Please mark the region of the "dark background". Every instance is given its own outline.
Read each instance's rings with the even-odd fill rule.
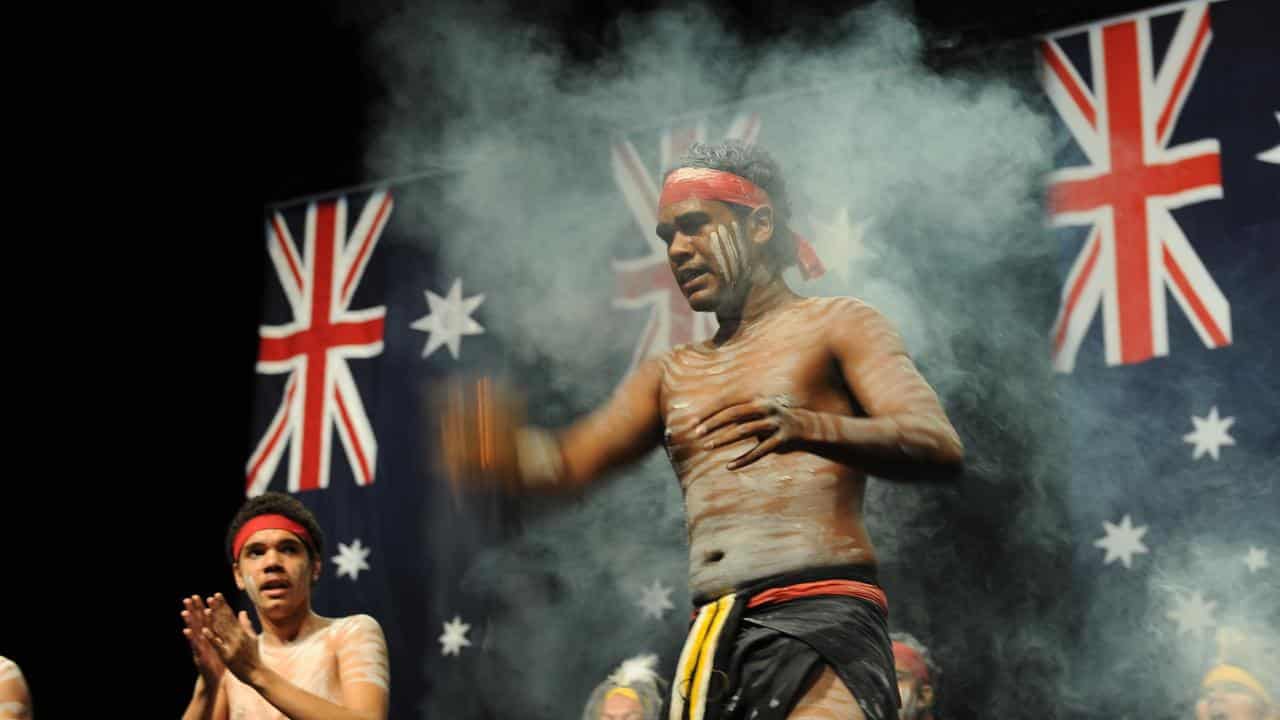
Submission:
[[[242,499],[242,477],[251,442],[249,423],[265,258],[262,248],[262,208],[267,204],[372,180],[362,166],[367,133],[389,100],[368,60],[370,32],[401,6],[390,2],[290,2],[261,3],[250,11],[229,6],[180,18],[148,18],[157,28],[106,41],[97,56],[118,63],[98,72],[74,102],[74,123],[91,127],[105,159],[70,179],[62,174],[52,188],[60,193],[105,187],[107,196],[72,237],[89,250],[85,281],[51,293],[43,306],[62,320],[58,350],[35,355],[49,363],[51,389],[17,381],[15,394],[34,403],[23,424],[38,444],[13,448],[15,454],[36,454],[41,471],[9,481],[3,545],[8,567],[0,581],[0,652],[23,667],[41,718],[73,717],[89,709],[106,716],[175,717],[183,710],[195,677],[177,617],[182,595],[233,590],[221,547],[226,523]],[[1056,4],[914,0],[913,11],[927,33],[929,62],[941,71],[986,62],[999,53],[1030,55],[1024,42],[1029,35],[1155,4],[1131,0],[1097,0]],[[666,3],[544,0],[508,12],[557,34],[574,60],[588,63],[610,53],[617,41],[612,19],[622,12],[646,12]],[[824,21],[860,3],[758,0],[721,6],[727,25],[755,43],[788,34],[823,42]],[[91,267],[102,256],[112,261],[111,273]],[[91,322],[99,330],[91,336],[75,330]],[[54,249],[51,267],[70,262]]]

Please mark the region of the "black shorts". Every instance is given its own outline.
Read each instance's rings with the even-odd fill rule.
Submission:
[[[773,720],[783,720],[826,667],[832,668],[857,700],[867,720],[895,720],[900,703],[885,610],[875,601],[841,595],[814,595],[748,608],[749,598],[765,590],[820,580],[842,579],[875,585],[875,569],[859,565],[810,570],[774,576],[750,583],[731,594],[704,605],[694,623],[673,684],[672,703],[683,720]],[[700,671],[691,668],[699,664],[708,666]]]

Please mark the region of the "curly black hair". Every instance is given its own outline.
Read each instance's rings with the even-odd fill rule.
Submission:
[[[781,270],[797,262],[795,241],[790,228],[791,206],[786,186],[778,163],[766,149],[734,138],[717,144],[693,143],[674,167],[667,171],[666,176],[680,168],[704,168],[728,172],[747,179],[768,193],[773,208],[774,230],[772,239],[766,244],[767,255]],[[750,213],[750,208],[727,202],[743,224]]]
[[[248,521],[257,516],[267,514],[280,514],[300,524],[310,536],[311,543],[306,543],[310,561],[323,556],[324,537],[317,520],[310,510],[292,495],[276,492],[266,492],[246,501],[239,509],[229,525],[225,543],[226,552],[233,564],[237,559],[233,554],[234,537]]]

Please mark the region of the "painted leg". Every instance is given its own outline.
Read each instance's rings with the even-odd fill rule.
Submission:
[[[806,693],[801,697],[796,706],[788,716],[788,720],[865,720],[859,705],[849,690],[832,669],[827,667]]]

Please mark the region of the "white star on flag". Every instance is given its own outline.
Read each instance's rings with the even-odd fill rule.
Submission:
[[[463,299],[461,278],[456,278],[453,283],[446,297],[441,297],[429,290],[424,291],[429,308],[429,314],[411,323],[411,329],[428,332],[429,336],[421,357],[428,357],[442,345],[447,346],[454,359],[458,359],[462,336],[483,334],[484,328],[469,316],[483,303],[485,296],[482,294]]]
[[[1216,462],[1219,458],[1220,448],[1225,445],[1230,446],[1235,444],[1235,440],[1227,432],[1234,422],[1234,417],[1219,418],[1217,406],[1213,406],[1208,416],[1201,418],[1193,415],[1191,419],[1195,427],[1194,431],[1184,436],[1184,442],[1195,445],[1193,452],[1193,460],[1198,459],[1207,452]]]
[[[665,612],[674,607],[670,599],[673,588],[663,585],[659,579],[655,579],[652,585],[642,588],[642,595],[636,602],[642,609],[645,616],[660,620]]]
[[[1167,613],[1167,617],[1175,621],[1178,625],[1178,634],[1191,633],[1200,634],[1217,624],[1212,615],[1217,602],[1206,602],[1199,590],[1187,595],[1180,595],[1175,602],[1176,607]]]
[[[338,567],[338,577],[348,576],[354,581],[358,579],[359,572],[371,568],[366,560],[370,552],[370,548],[363,547],[361,541],[358,537],[349,545],[339,542],[338,545],[339,553],[331,559]]]
[[[1269,150],[1259,153],[1256,157],[1261,161],[1269,163],[1280,164],[1280,144],[1278,144]],[[1277,122],[1280,123],[1280,112],[1275,113]]]
[[[442,655],[460,655],[461,648],[472,645],[466,635],[471,626],[462,622],[459,616],[455,616],[452,620],[443,624],[443,632],[439,639]]]
[[[823,222],[814,218],[810,218],[815,233],[814,242],[825,267],[837,275],[842,281],[847,283],[849,279],[849,269],[852,264],[868,254],[864,241],[864,236],[874,219],[870,217],[855,224],[851,222],[850,213],[848,207],[841,207],[834,214],[830,222]]]
[[[1251,546],[1243,561],[1252,574],[1260,570],[1269,566],[1266,549]]]
[[[1133,527],[1130,516],[1126,514],[1118,525],[1103,521],[1105,536],[1094,541],[1093,545],[1105,550],[1104,564],[1109,564],[1119,559],[1127,569],[1131,568],[1131,562],[1133,554],[1144,554],[1148,552],[1148,548],[1142,543],[1142,538],[1148,528],[1147,526]]]

